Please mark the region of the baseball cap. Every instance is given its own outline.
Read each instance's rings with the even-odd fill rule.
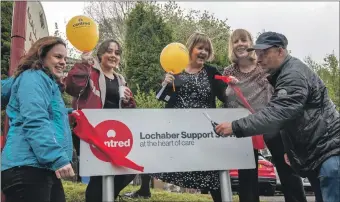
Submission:
[[[287,48],[288,42],[287,38],[282,34],[274,32],[265,32],[261,34],[256,41],[256,43],[252,48],[248,48],[247,51],[260,50],[266,49],[274,46],[278,47]]]

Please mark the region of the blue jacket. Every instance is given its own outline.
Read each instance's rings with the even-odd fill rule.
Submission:
[[[2,152],[1,171],[18,166],[30,166],[49,169],[54,171],[68,164],[72,161],[73,148],[71,132],[69,124],[68,115],[69,111],[65,106],[59,87],[55,80],[41,70],[26,70],[15,79],[11,78],[1,82],[2,86],[1,93],[2,108],[7,103],[6,112],[9,119],[9,129],[5,146]]]
[[[7,105],[9,101],[11,89],[12,83],[13,85],[14,78],[12,77],[10,77],[6,79],[1,79],[1,110],[5,109],[5,108]]]

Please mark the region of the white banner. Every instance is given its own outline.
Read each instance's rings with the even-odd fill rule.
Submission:
[[[232,121],[246,116],[250,113],[245,109],[85,109],[83,111],[89,121],[96,129],[100,130],[100,135],[106,138],[105,145],[110,148],[120,148],[120,150],[127,158],[144,167],[144,173],[174,172],[193,171],[222,170],[255,168],[254,156],[251,138],[220,137],[215,134],[211,122],[204,116],[203,112],[206,112],[215,122]],[[96,149],[85,142],[81,141],[80,154],[80,176],[86,176],[136,174],[141,172],[123,167],[112,166]]]

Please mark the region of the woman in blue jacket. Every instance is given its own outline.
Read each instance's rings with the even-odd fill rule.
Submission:
[[[6,113],[9,119],[9,129],[5,146],[2,152],[1,173],[1,188],[6,197],[6,202],[33,202],[65,202],[66,200],[62,184],[60,178],[73,176],[74,172],[71,165],[73,147],[71,133],[69,125],[68,114],[70,110],[66,110],[57,81],[63,76],[63,71],[66,66],[66,46],[62,39],[55,37],[44,37],[35,42],[26,55],[21,60],[10,85],[2,85],[2,90],[7,93],[1,95],[3,100],[9,100],[6,109]]]

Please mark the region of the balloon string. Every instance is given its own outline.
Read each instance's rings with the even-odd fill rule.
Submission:
[[[173,80],[173,92],[175,92],[175,85]]]

